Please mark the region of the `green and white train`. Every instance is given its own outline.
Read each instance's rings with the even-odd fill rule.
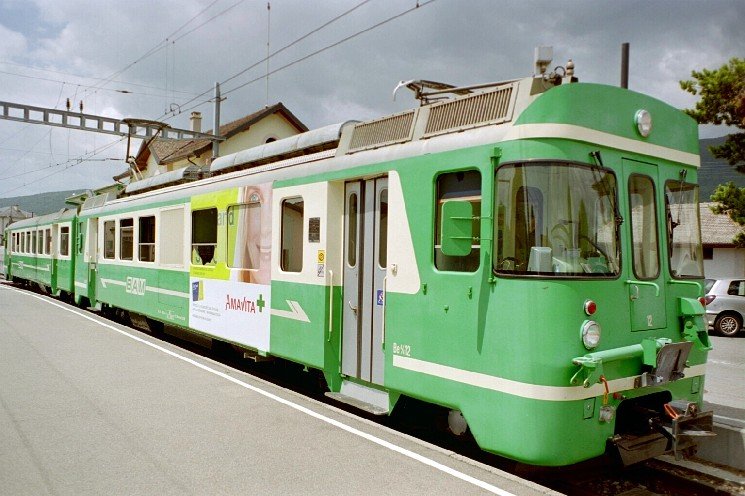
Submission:
[[[696,122],[680,111],[650,97],[621,88],[576,82],[573,77],[538,77],[466,88],[443,87],[424,96],[425,86],[412,83],[424,103],[417,108],[375,120],[330,126],[215,159],[205,177],[191,181],[183,170],[131,184],[120,198],[92,197],[81,208],[15,223],[6,231],[8,279],[29,281],[74,297],[76,303],[121,311],[224,341],[255,355],[287,359],[323,373],[332,397],[381,414],[390,413],[402,395],[449,408],[452,430],[469,428],[481,448],[528,464],[563,466],[602,455],[610,446],[628,464],[667,452],[686,454],[711,428],[711,413],[700,412],[709,342],[701,300],[703,271],[696,182],[699,163]]]

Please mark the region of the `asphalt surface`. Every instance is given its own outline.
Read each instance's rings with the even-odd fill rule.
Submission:
[[[0,285],[0,495],[24,495],[151,494],[155,495],[338,494],[414,495],[419,494],[473,494],[532,495],[557,493],[498,470],[477,463],[260,380],[236,370],[51,299]]]
[[[741,333],[736,337],[728,337],[710,336],[714,349],[709,353],[704,394],[704,400],[714,411],[715,415],[745,421],[745,333]]]

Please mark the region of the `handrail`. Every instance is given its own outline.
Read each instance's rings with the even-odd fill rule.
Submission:
[[[333,328],[333,271],[328,269],[328,273],[330,277],[330,282],[328,286],[329,288],[329,321],[327,342],[330,342],[331,340]]]
[[[630,279],[625,281],[627,284],[632,285],[639,285],[650,286],[654,287],[656,291],[655,296],[659,298],[660,290],[659,285],[656,283],[648,281],[642,281],[632,280]]]
[[[696,286],[699,291],[698,295],[704,293],[703,288],[703,287],[699,282],[691,281],[684,281],[671,279],[666,282],[669,284],[675,284],[692,285]]]
[[[385,348],[386,315],[387,297],[387,276],[385,276],[383,280],[383,305],[382,314],[381,337],[381,347]]]

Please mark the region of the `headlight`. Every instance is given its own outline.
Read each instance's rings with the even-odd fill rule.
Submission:
[[[652,118],[650,113],[647,110],[641,109],[636,112],[634,118],[639,134],[643,137],[648,137],[651,132],[652,128]]]
[[[585,320],[582,326],[581,333],[582,341],[585,347],[589,350],[591,350],[597,347],[600,341],[601,335],[601,329],[600,325],[596,322],[591,320]]]

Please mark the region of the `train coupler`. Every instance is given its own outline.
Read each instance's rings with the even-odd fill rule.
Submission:
[[[628,432],[616,434],[610,441],[614,446],[623,465],[627,466],[664,454],[672,454],[678,460],[695,455],[698,443],[702,438],[716,436],[713,432],[713,411],[700,412],[696,403],[678,400],[662,404],[662,411],[643,408],[633,409],[640,418],[646,418],[648,427],[645,432]]]
[[[664,409],[668,420],[660,424],[661,432],[668,440],[668,450],[679,460],[695,453],[698,438],[717,436],[713,431],[713,411],[699,412],[696,403],[678,400],[665,404]]]

